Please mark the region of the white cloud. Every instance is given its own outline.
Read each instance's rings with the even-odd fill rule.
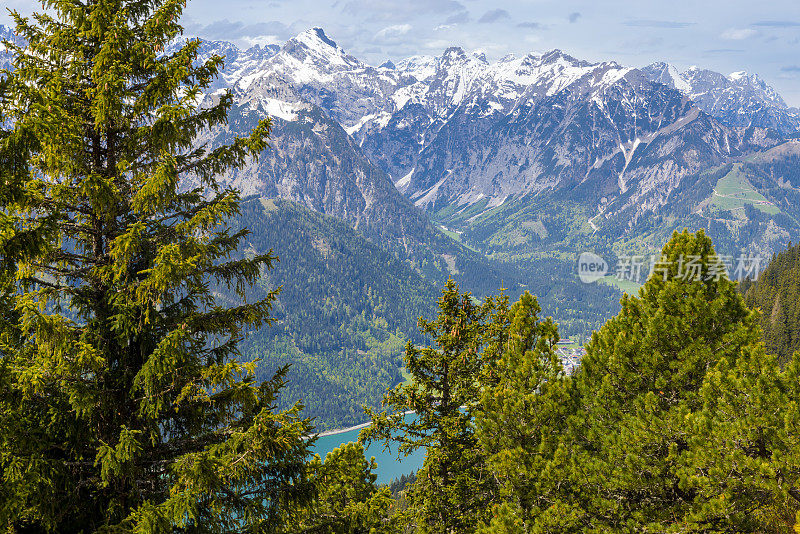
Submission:
[[[213,21],[209,24],[202,26],[192,21],[189,30],[201,37],[211,40],[218,40],[233,41],[242,40],[247,41],[264,36],[274,37],[278,41],[282,39],[284,40],[292,37],[292,29],[280,22],[275,21],[263,22],[257,22],[249,24],[241,21],[231,21],[227,19]]]
[[[261,45],[259,46],[275,45],[279,45],[283,43],[283,40],[276,35],[265,35],[261,36],[245,36],[241,39],[246,42],[250,46]]]
[[[394,0],[350,0],[343,8],[344,13],[365,18],[372,21],[404,21],[422,15],[435,13],[442,14],[448,14],[465,11],[465,7],[456,0],[405,0],[401,2]]]
[[[412,26],[409,24],[398,24],[385,27],[377,32],[374,36],[372,40],[373,43],[386,44],[398,44],[402,41],[404,36],[412,30]]]
[[[751,38],[757,35],[758,31],[754,29],[750,28],[730,28],[722,33],[721,36],[723,39],[732,40],[743,40]]]
[[[410,24],[398,24],[386,27],[377,32],[375,36],[378,39],[383,39],[403,35],[409,32],[412,28]]]
[[[450,41],[442,39],[436,39],[434,40],[430,40],[422,44],[426,49],[444,50],[451,46],[454,46],[454,43]]]

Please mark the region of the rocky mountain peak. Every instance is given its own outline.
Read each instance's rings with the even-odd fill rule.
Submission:
[[[561,62],[583,67],[591,65],[590,62],[579,60],[559,49],[553,49],[553,50],[546,52],[540,56],[540,60],[543,64],[547,64]]]
[[[671,88],[676,89],[684,93],[688,93],[690,89],[690,85],[674,65],[664,62],[656,62],[640,69],[651,81],[665,85]]]
[[[484,63],[488,64],[488,62],[485,53],[482,51],[474,51],[472,54],[473,57]]]
[[[457,46],[453,46],[447,48],[442,55],[441,59],[445,62],[464,61],[467,57],[467,55],[463,48]]]
[[[727,78],[735,85],[745,90],[753,91],[753,96],[780,108],[784,109],[789,108],[782,97],[768,84],[756,74],[750,74],[745,71],[740,71],[729,74]]]
[[[299,34],[285,43],[281,49],[280,53],[290,56],[296,60],[306,64],[314,63],[320,70],[332,70],[360,65],[359,61],[349,55],[331,39],[324,32],[321,28],[311,28]]]
[[[751,125],[771,128],[783,134],[791,134],[800,130],[800,116],[795,110],[789,109],[785,102],[775,90],[757,75],[741,71],[727,75],[693,66],[680,73],[673,65],[659,61],[641,69],[650,81],[663,84],[679,91],[696,104],[700,109],[730,126],[743,127]]]
[[[323,29],[318,27],[313,27],[297,35],[294,40],[304,44],[310,48],[318,50],[324,50],[327,48],[331,48],[335,50],[339,50],[338,45],[326,35]]]

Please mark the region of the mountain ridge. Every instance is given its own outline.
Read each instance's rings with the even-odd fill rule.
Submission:
[[[348,54],[319,28],[312,28],[287,41],[253,69],[236,68],[247,74],[228,81],[237,103],[274,118],[276,134],[293,129],[307,132],[289,143],[285,135],[275,146],[295,145],[294,158],[306,149],[311,159],[326,151],[324,174],[343,177],[342,160],[369,171],[387,192],[389,184],[440,224],[473,236],[487,234],[476,227],[484,219],[478,215],[502,209],[511,219],[510,206],[528,211],[528,196],[567,206],[578,227],[594,228],[581,246],[597,246],[604,231],[610,238],[637,227],[644,217],[667,215],[674,192],[693,188],[702,172],[782,144],[794,122],[794,111],[756,75],[730,76],[694,69],[691,77],[666,64],[638,69],[612,61],[596,62],[582,61],[560,50],[505,57],[494,62],[458,47],[447,47],[440,56],[414,56],[375,68]],[[730,97],[727,106],[711,106],[697,96],[710,80],[720,82],[714,89]],[[783,227],[778,234],[752,237],[751,243],[765,250],[772,249],[774,236],[796,231]],[[317,135],[328,128],[335,129],[341,153],[319,148],[330,141]],[[297,191],[307,189],[307,169],[292,173]],[[479,251],[495,250],[487,241],[470,242]],[[340,214],[306,201],[307,206],[335,215]],[[407,220],[419,217],[409,210]],[[290,193],[286,198],[304,201]]]

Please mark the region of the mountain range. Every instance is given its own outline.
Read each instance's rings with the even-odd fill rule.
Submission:
[[[366,235],[433,275],[470,272],[477,281],[491,275],[490,286],[504,277],[484,263],[485,257],[512,260],[550,256],[554,249],[568,254],[589,246],[616,255],[628,249],[641,225],[658,218],[693,227],[725,221],[720,239],[738,248],[773,253],[798,235],[798,215],[788,199],[798,187],[787,176],[775,177],[780,186],[757,192],[745,175],[738,185],[744,202],[770,217],[745,242],[737,236],[745,221],[743,206],[728,211],[714,183],[704,198],[687,198],[680,192],[706,188],[704,174],[779,146],[785,159],[796,154],[794,139],[800,130],[800,110],[788,106],[776,91],[756,75],[738,72],[727,75],[696,67],[681,71],[665,62],[634,69],[611,61],[596,63],[577,59],[559,50],[489,61],[482,55],[451,46],[438,56],[416,56],[374,67],[347,53],[319,28],[311,28],[281,45],[257,46],[243,50],[225,41],[205,41],[199,61],[216,54],[225,58],[225,68],[206,96],[210,101],[229,89],[237,101],[228,126],[206,134],[201,141],[216,145],[248,130],[261,118],[272,118],[272,145],[263,158],[224,178],[245,193],[293,201],[319,212],[344,219]],[[470,247],[462,247],[439,231],[443,228]],[[0,33],[14,37],[5,27]]]
[[[492,258],[510,260],[550,256],[555,249],[567,254],[583,247],[605,247],[607,253],[618,254],[640,224],[657,216],[681,224],[713,226],[701,203],[714,206],[714,183],[707,197],[675,202],[675,197],[703,182],[704,173],[782,145],[793,155],[796,146],[788,143],[800,129],[800,111],[789,107],[775,91],[755,74],[735,73],[728,76],[694,67],[682,73],[662,62],[637,69],[611,62],[591,63],[557,50],[490,62],[482,55],[451,46],[439,56],[418,56],[373,67],[348,54],[319,28],[313,28],[279,46],[256,47],[243,51],[226,42],[205,42],[204,54],[222,54],[228,62],[215,90],[231,89],[239,108],[228,129],[210,133],[210,143],[251,126],[257,118],[269,116],[273,121],[274,143],[268,157],[228,178],[248,193],[286,198],[316,210],[345,219],[413,257],[415,249],[435,236],[421,212],[480,252]],[[734,248],[773,252],[798,235],[797,217],[790,207],[783,218],[764,220],[746,242],[736,240],[738,230],[745,222],[739,213],[721,211],[710,218],[729,221],[721,238]],[[796,185],[774,189],[768,202],[779,206]],[[434,246],[433,258],[451,253]]]

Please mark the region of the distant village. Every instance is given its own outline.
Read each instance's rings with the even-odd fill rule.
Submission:
[[[586,353],[584,346],[580,344],[580,341],[576,339],[565,338],[558,341],[556,349],[567,374],[572,374],[579,364],[582,358]]]

